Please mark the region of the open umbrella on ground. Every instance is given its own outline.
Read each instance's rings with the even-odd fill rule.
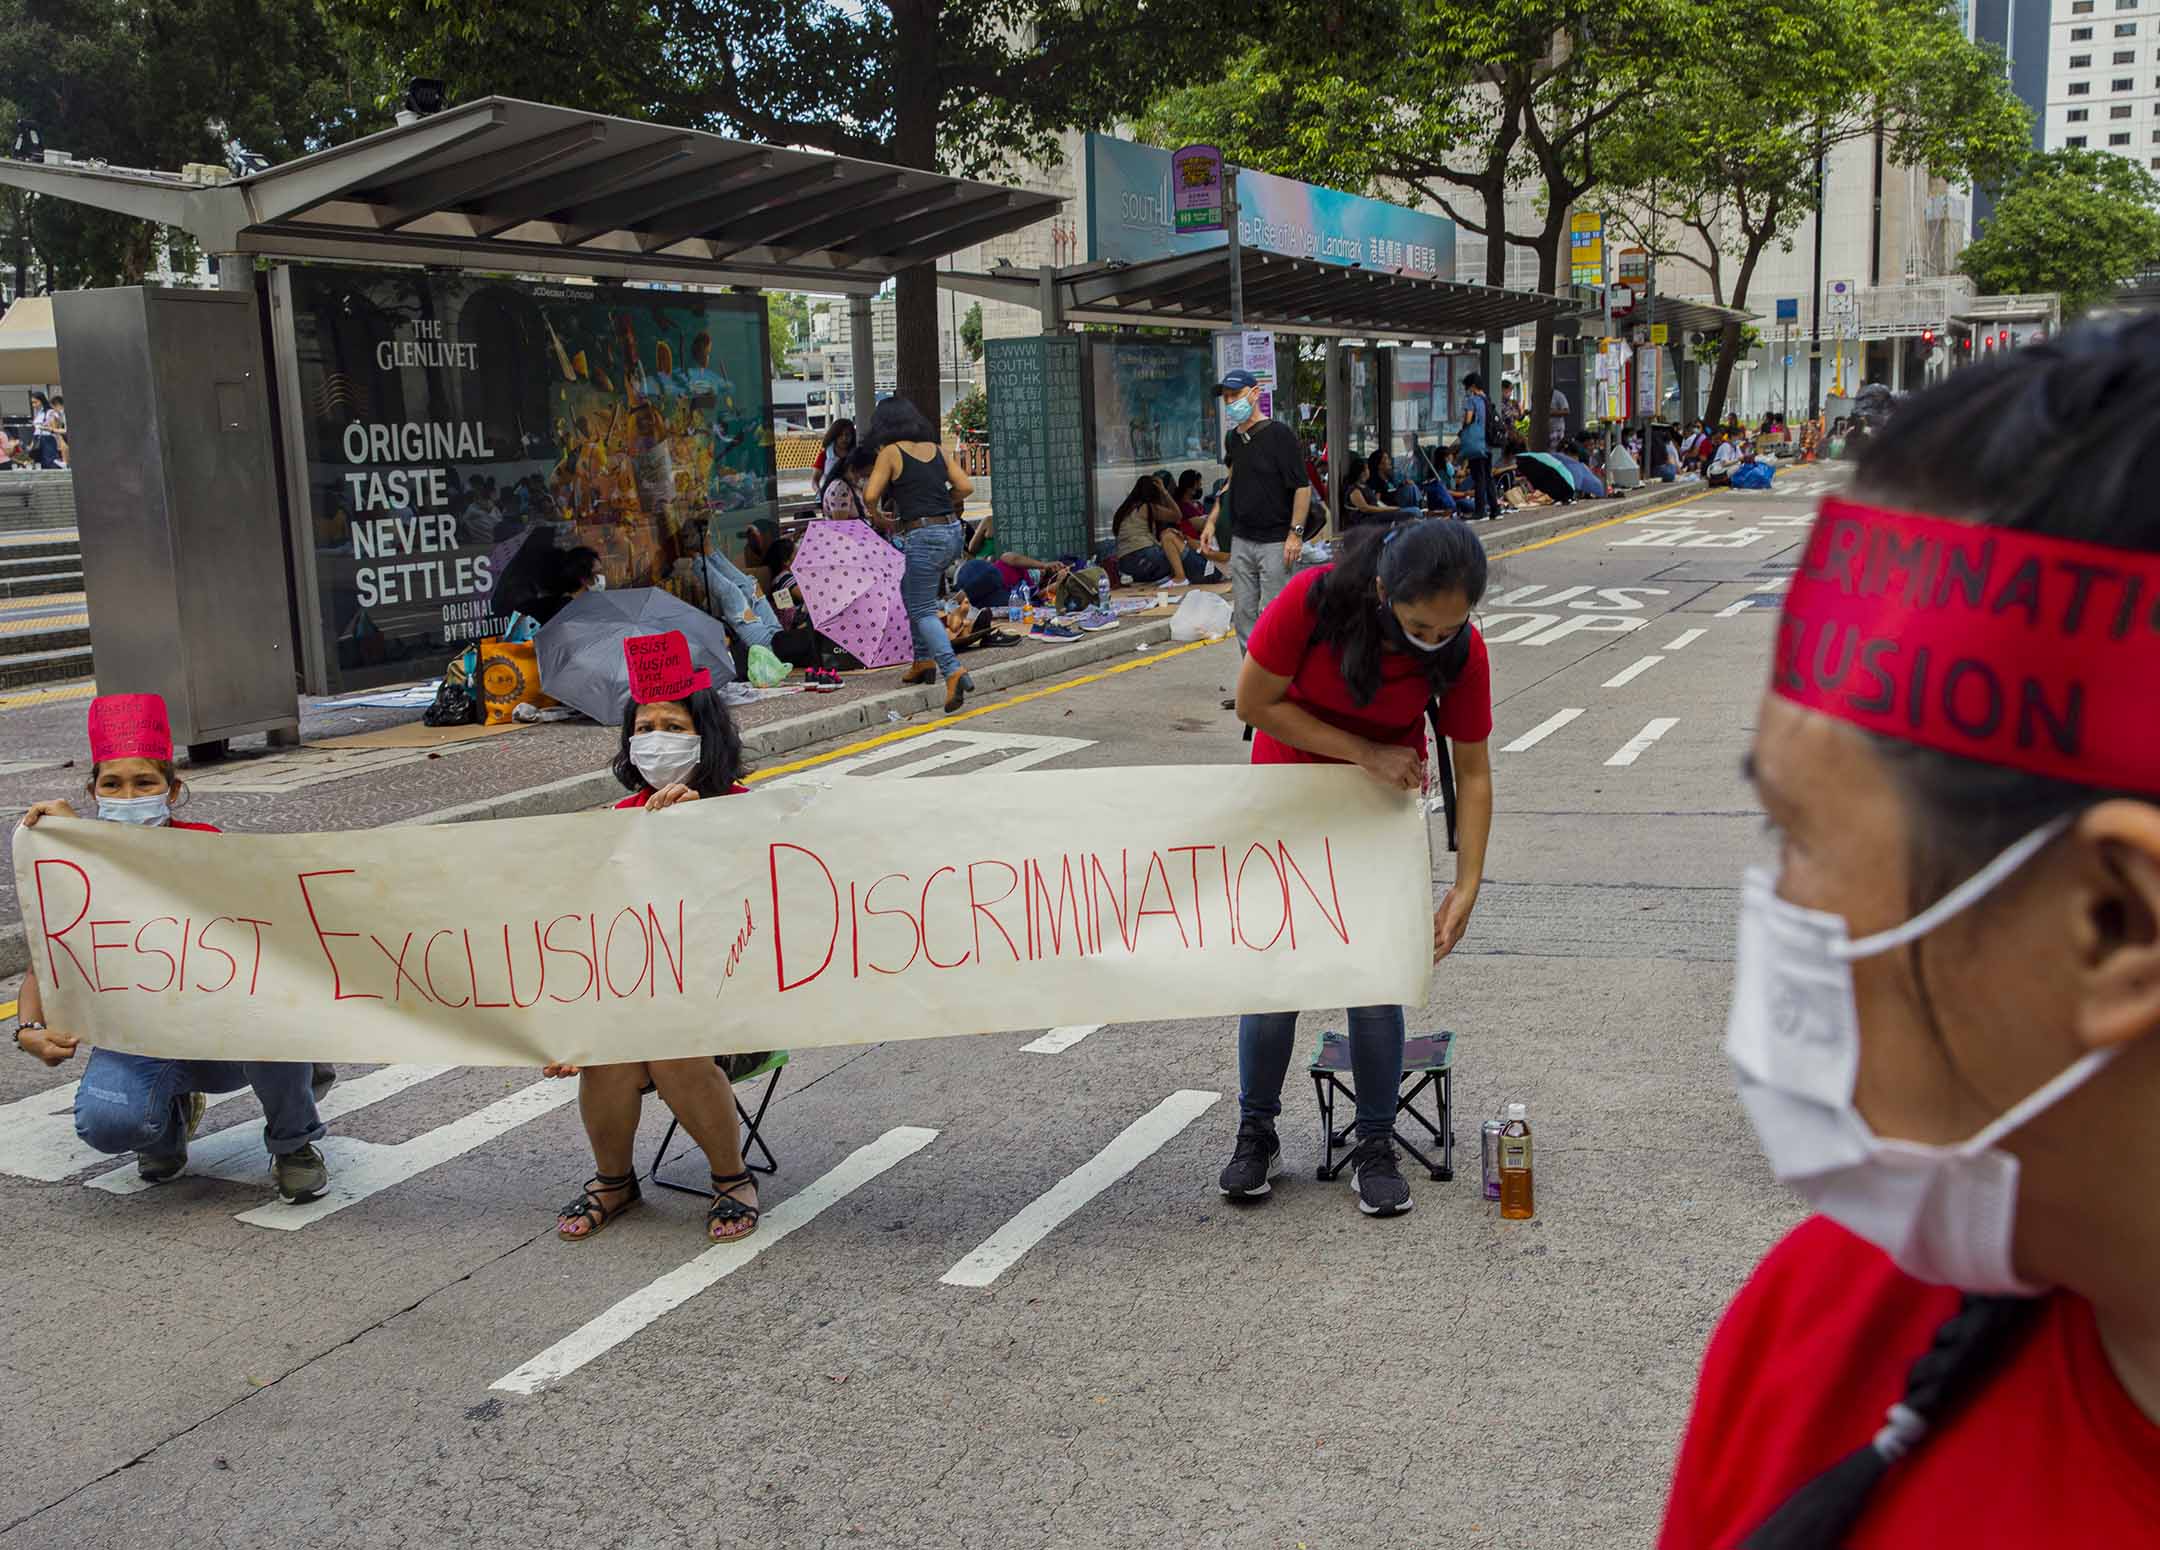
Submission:
[[[811,523],[799,540],[790,567],[817,630],[869,667],[884,667],[912,660],[912,637],[900,596],[900,583],[906,559],[866,523],[858,520],[822,520]]]
[[[656,587],[584,592],[564,607],[535,637],[536,658],[544,692],[604,725],[619,721],[629,697],[628,677],[621,642],[628,637],[682,631],[689,643],[693,665],[710,669],[715,688],[734,677],[727,633],[719,621]]]
[[[1516,471],[1533,488],[1564,504],[1576,499],[1577,490],[1575,481],[1564,461],[1552,454],[1524,451],[1516,456]]]

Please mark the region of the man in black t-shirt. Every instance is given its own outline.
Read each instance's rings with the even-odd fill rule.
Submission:
[[[1219,548],[1216,531],[1226,507],[1229,515],[1233,621],[1242,648],[1267,605],[1280,593],[1298,562],[1311,495],[1302,446],[1291,424],[1259,413],[1259,381],[1253,373],[1238,368],[1227,373],[1218,386],[1230,426],[1223,457],[1230,470],[1229,483],[1203,534],[1203,545]]]

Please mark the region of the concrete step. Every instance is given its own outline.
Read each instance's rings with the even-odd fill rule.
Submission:
[[[88,644],[32,653],[25,655],[0,655],[0,689],[19,688],[88,677],[92,675],[92,654]]]
[[[33,627],[0,634],[0,659],[34,656],[49,651],[88,647],[91,643],[91,632],[88,624],[57,624],[48,628],[37,628],[43,621],[25,621]]]
[[[72,532],[27,535],[11,540],[0,536],[0,561],[44,560],[65,558],[79,562],[81,551],[80,537]]]
[[[34,562],[51,568],[12,573],[0,569],[0,600],[81,593],[84,589],[84,577],[79,564],[69,568],[64,561]]]

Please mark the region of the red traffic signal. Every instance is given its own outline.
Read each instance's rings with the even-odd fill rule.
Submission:
[[[1936,333],[1931,327],[1923,330],[1921,337],[1923,345],[1931,348],[1936,342]]]

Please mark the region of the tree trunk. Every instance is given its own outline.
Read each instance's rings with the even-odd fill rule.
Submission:
[[[895,125],[891,159],[900,166],[935,170],[942,91],[938,67],[941,0],[895,0],[891,5],[894,24],[893,74]],[[895,286],[896,393],[912,402],[934,425],[942,422],[938,329],[938,301],[934,264],[924,264],[899,272]]]
[[[1555,333],[1554,319],[1545,316],[1536,324],[1532,356],[1526,391],[1531,424],[1530,440],[1532,448],[1542,450],[1549,445]],[[1538,290],[1548,295],[1556,294],[1558,271],[1568,235],[1566,207],[1550,210],[1537,240]]]
[[[1706,425],[1715,425],[1722,418],[1739,351],[1741,325],[1729,321],[1721,330],[1719,356],[1714,371],[1704,417]],[[1757,233],[1751,236],[1738,270],[1729,306],[1737,310],[1745,309],[1754,273],[1777,222],[1778,211],[1774,208],[1768,212]]]

